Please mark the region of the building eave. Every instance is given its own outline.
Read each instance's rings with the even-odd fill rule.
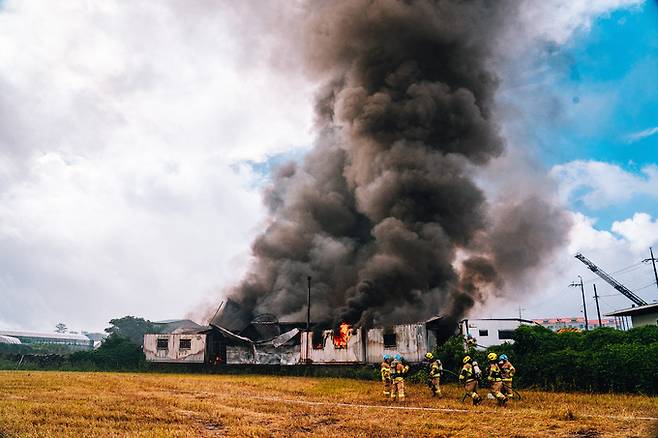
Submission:
[[[658,303],[654,303],[648,305],[628,308],[615,311],[605,314],[605,316],[634,316],[654,313],[658,313]]]

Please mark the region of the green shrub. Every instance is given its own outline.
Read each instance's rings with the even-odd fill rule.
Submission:
[[[508,355],[517,369],[516,385],[531,386],[553,390],[578,390],[602,392],[635,392],[653,394],[658,393],[658,378],[655,372],[655,365],[658,361],[658,326],[648,326],[632,329],[626,332],[608,328],[601,328],[585,332],[575,332],[558,334],[541,327],[522,326],[515,331],[514,338],[515,342]],[[497,347],[501,352],[503,347]]]
[[[92,365],[101,369],[137,369],[144,365],[145,357],[140,346],[134,343],[130,339],[114,334],[106,338],[99,348],[93,351],[83,351],[72,353],[69,357],[71,363],[78,365],[86,364],[86,366]]]

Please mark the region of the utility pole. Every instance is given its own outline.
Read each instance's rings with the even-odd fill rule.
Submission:
[[[596,304],[597,313],[598,317],[599,328],[603,327],[602,326],[602,322],[599,305],[599,301],[598,299],[599,297],[597,293],[596,284],[593,284],[594,292],[594,297]]]
[[[526,310],[526,309],[521,307],[520,305],[518,309],[519,319],[523,319],[522,316],[522,311]]]
[[[585,295],[583,281],[581,276],[579,274],[578,279],[579,277],[579,283],[573,282],[568,286],[575,287],[580,287],[581,291],[583,306],[583,310],[585,322],[585,330],[587,331],[589,330],[587,313]]]
[[[658,272],[656,266],[656,259],[653,254],[652,248],[650,246],[650,253],[651,257],[648,259],[644,259],[643,262],[647,262],[651,261],[653,266],[654,275],[656,283],[657,289],[658,287]]]
[[[310,336],[310,318],[311,296],[311,276],[308,276],[307,279],[308,283],[307,306],[307,310],[306,333],[306,363],[310,363],[309,352],[309,345],[312,340],[312,336]]]

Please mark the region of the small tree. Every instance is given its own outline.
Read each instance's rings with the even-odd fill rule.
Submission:
[[[60,333],[66,333],[68,330],[67,325],[61,322],[54,327],[56,327],[55,332]]]
[[[112,325],[104,330],[111,335],[117,335],[128,339],[133,343],[142,347],[143,343],[144,334],[149,333],[157,333],[157,327],[151,322],[142,318],[131,316],[126,316],[121,318],[114,318],[108,322]]]

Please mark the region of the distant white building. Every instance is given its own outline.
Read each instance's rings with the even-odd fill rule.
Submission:
[[[534,319],[533,321],[537,324],[556,332],[562,329],[568,328],[572,329],[585,330],[585,319],[582,317],[563,317],[561,318],[552,318]],[[612,318],[602,318],[601,327],[618,328],[616,321]],[[599,323],[598,319],[588,319],[588,325],[590,329],[597,328],[599,327]]]
[[[8,344],[17,345],[21,344],[21,342],[18,338],[9,336],[1,335],[0,336],[0,344]]]
[[[65,345],[89,349],[93,348],[93,341],[86,336],[80,334],[68,333],[44,332],[18,331],[0,330],[0,335],[18,339],[21,343],[26,344],[57,345]]]
[[[460,322],[459,327],[460,334],[467,338],[473,338],[479,348],[487,348],[493,345],[498,345],[506,342],[513,343],[512,335],[516,329],[522,325],[535,325],[534,321],[516,318],[501,318],[499,319],[489,318],[487,319],[465,319]]]

